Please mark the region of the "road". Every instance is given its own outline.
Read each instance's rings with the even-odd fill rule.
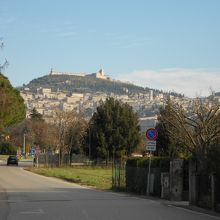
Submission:
[[[207,220],[220,219],[219,217],[208,215],[177,207],[161,202],[161,200],[152,200],[144,198],[140,198],[123,194],[91,189],[53,178],[49,178],[37,175],[24,170],[20,167],[6,166],[1,165],[0,168],[0,219],[3,220],[55,220],[139,220],[143,219],[154,220]]]

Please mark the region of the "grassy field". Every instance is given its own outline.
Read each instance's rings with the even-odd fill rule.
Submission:
[[[28,168],[29,171],[46,176],[51,177],[55,177],[63,179],[72,182],[78,183],[82,185],[92,186],[93,187],[106,190],[111,189],[112,185],[112,172],[111,168],[95,167],[69,167],[65,168]]]

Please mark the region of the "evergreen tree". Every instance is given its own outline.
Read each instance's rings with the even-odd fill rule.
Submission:
[[[105,102],[101,101],[99,106],[90,121],[90,142],[92,156],[95,157],[105,158],[107,160],[109,156],[118,158],[125,154],[130,155],[136,148],[139,143],[141,138],[140,129],[138,123],[138,117],[136,113],[134,113],[132,107],[113,98],[108,98]]]
[[[33,108],[30,115],[30,118],[34,120],[43,120],[43,118],[42,114],[39,113],[36,109],[37,108]]]
[[[23,98],[20,95],[19,91],[13,88],[9,81],[4,75],[0,73],[0,107],[1,105],[0,112],[0,129],[2,129],[23,120],[25,118],[26,112],[26,111]]]

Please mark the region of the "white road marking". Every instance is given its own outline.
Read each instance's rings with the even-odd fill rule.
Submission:
[[[25,211],[18,213],[22,215],[26,215],[39,214],[45,214],[45,212],[41,209],[37,210],[27,211]]]

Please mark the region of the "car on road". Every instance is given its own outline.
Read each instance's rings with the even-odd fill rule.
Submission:
[[[13,156],[9,156],[7,160],[7,165],[14,165],[18,166],[18,158],[17,157],[12,155]]]

